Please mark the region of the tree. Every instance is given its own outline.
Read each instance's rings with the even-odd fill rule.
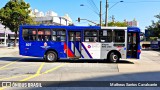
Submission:
[[[30,5],[27,3],[23,1],[25,0],[10,0],[4,7],[0,9],[0,20],[3,26],[4,25],[6,27],[7,27],[13,32],[15,32],[15,41],[14,45],[16,46],[16,41],[18,33],[19,27],[20,25],[27,24],[32,24],[33,22],[32,18],[29,16],[30,10],[29,11]]]
[[[145,28],[148,28],[145,30],[152,30],[152,31],[154,35],[153,36],[160,38],[160,12],[159,15],[155,15],[154,17],[158,19],[156,22],[152,20],[152,25],[151,25]]]
[[[109,21],[108,26],[112,26],[123,27],[127,27],[128,26],[126,22],[110,22]]]

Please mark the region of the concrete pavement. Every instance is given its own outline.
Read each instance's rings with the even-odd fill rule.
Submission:
[[[159,69],[160,63],[160,57],[159,59],[160,52],[154,51],[142,51],[141,58],[140,60],[134,60],[130,59],[126,60],[123,60],[119,63],[106,63],[102,61],[72,61],[60,61],[53,63],[48,63],[43,61],[42,58],[23,57],[18,55],[18,48],[11,49],[5,48],[4,49],[0,49],[1,56],[0,61],[0,81],[159,81],[160,75],[160,67]],[[48,90],[49,89],[64,90],[62,89],[70,90],[81,89],[81,86],[80,88],[66,87],[55,87],[53,88],[37,88],[40,89],[44,89]],[[104,87],[102,88],[97,88],[94,87],[90,88],[82,88],[87,90],[90,89],[94,90],[95,89],[107,89],[112,90],[113,88]],[[149,89],[145,87],[141,88],[135,88],[138,90],[148,90],[152,89],[153,90],[159,89],[155,88],[151,88]],[[113,89],[122,90],[127,90],[129,89],[134,90],[133,88],[115,88]],[[36,90],[36,88],[27,88],[27,90]],[[13,90],[13,88],[5,88],[5,90]],[[18,88],[21,89],[23,88]]]
[[[14,56],[15,58],[15,56],[19,56],[19,50],[18,46],[16,47],[6,47],[0,48],[0,57],[10,57]]]

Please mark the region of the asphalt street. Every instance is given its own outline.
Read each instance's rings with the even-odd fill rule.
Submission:
[[[3,52],[3,53],[2,52],[2,48],[0,48],[2,54],[6,54],[4,55],[0,55],[0,81],[17,81],[21,82],[30,81],[98,81],[110,81],[160,81],[160,52],[156,51],[142,51],[141,58],[140,60],[129,59],[123,60],[122,60],[118,63],[107,63],[103,61],[95,60],[75,60],[77,61],[69,60],[61,60],[54,63],[52,63],[44,62],[42,58],[26,57],[18,55],[18,49],[11,49],[5,48]],[[62,90],[64,89],[69,90],[81,90],[79,89],[93,90],[102,89],[102,90],[106,89],[111,90],[129,90],[127,89],[133,90],[136,88],[132,87],[115,87],[113,88],[105,87],[62,87],[59,85],[55,87],[29,88],[11,88],[7,87],[0,88],[0,90],[10,90],[17,89],[22,90],[20,89],[29,90],[39,90],[44,89],[49,90],[47,89],[53,90],[51,89]],[[136,87],[137,90],[159,90],[160,88],[142,87]],[[9,53],[6,52],[11,52]]]

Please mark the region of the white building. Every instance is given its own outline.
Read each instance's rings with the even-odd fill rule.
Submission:
[[[12,32],[11,31],[9,28],[5,28],[5,26],[0,23],[0,44],[6,45],[8,41],[7,39],[10,34],[10,39],[13,40],[14,40],[15,36],[14,38],[14,34],[16,33]]]
[[[34,22],[35,21],[41,24],[54,25],[64,25],[69,26],[67,25],[72,24],[72,19],[68,16],[70,15],[66,14],[63,16],[58,16],[58,14],[56,12],[52,11],[48,11],[44,14],[43,12],[39,12],[37,9],[33,9],[30,14],[30,16],[34,18]]]
[[[45,16],[58,16],[58,14],[52,11],[47,11],[45,14]]]

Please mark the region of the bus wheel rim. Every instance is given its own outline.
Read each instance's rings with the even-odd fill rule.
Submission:
[[[47,57],[49,61],[53,61],[55,59],[55,55],[52,53],[48,54],[48,57]]]
[[[118,58],[118,56],[117,55],[113,55],[113,59],[115,62]]]

